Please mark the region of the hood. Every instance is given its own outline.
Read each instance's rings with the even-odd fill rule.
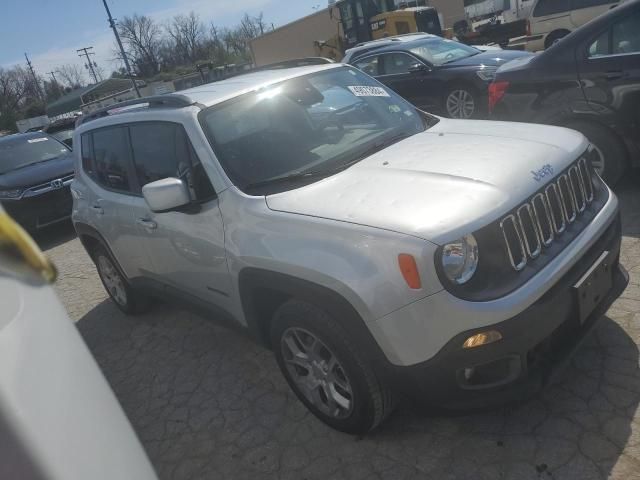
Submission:
[[[482,66],[480,65],[498,67],[515,59],[527,57],[535,57],[534,54],[527,52],[511,50],[490,50],[443,65],[439,68],[453,68],[471,66]]]
[[[428,131],[407,139],[369,157],[346,170],[316,183],[293,190],[268,196],[265,202],[273,210],[330,219],[395,231],[419,237],[437,244],[450,241],[485,226],[519,205],[550,181],[555,175],[541,177],[535,174],[552,168],[555,174],[565,168],[586,150],[588,143],[582,134],[564,128],[504,122],[443,120]]]
[[[74,170],[73,155],[71,151],[58,157],[42,162],[23,167],[0,175],[0,189],[5,189],[25,187],[29,187],[45,183],[50,180],[66,176],[72,174]]]

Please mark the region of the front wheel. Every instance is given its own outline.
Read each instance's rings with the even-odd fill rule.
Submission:
[[[481,115],[481,103],[475,91],[468,87],[464,86],[455,86],[446,93],[444,100],[445,112],[450,118],[459,119],[469,119],[476,118]]]
[[[275,312],[271,327],[271,339],[277,361],[286,380],[296,395],[315,416],[334,429],[351,434],[363,434],[377,427],[393,410],[395,403],[393,394],[376,375],[360,350],[342,327],[324,311],[310,304],[296,300],[289,300]]]

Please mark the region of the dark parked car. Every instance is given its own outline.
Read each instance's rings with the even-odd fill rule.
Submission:
[[[348,51],[344,61],[355,66],[383,83],[423,110],[463,119],[483,117],[486,113],[486,101],[488,87],[500,65],[517,58],[531,56],[530,53],[497,49],[485,51],[454,41],[431,35],[415,35],[370,42]]]
[[[76,117],[73,117],[60,120],[52,123],[43,128],[42,131],[62,142],[69,147],[73,149],[73,143],[72,139],[75,128]]]
[[[619,6],[575,31],[540,55],[508,64],[499,69],[494,83],[490,87],[489,107],[495,119],[532,122],[566,126],[582,132],[593,144],[597,153],[593,165],[608,183],[615,184],[629,165],[638,165],[640,161],[640,1],[634,0]]]
[[[69,148],[57,140],[41,132],[18,134],[0,138],[0,201],[7,212],[25,228],[32,231],[61,221],[70,217],[72,208],[72,199],[69,187],[74,177],[73,157]]]

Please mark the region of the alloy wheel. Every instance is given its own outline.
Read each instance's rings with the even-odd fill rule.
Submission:
[[[119,305],[124,306],[127,304],[127,296],[123,279],[118,271],[111,261],[103,255],[98,258],[98,270],[100,275],[107,290],[111,296]]]
[[[313,334],[307,330],[300,328],[288,328],[281,337],[281,350],[288,373],[298,389],[306,399],[325,415],[338,419],[348,418],[354,407],[353,389],[344,369],[333,352],[320,340]]]
[[[446,100],[446,106],[447,112],[451,118],[462,119],[468,119],[472,117],[475,112],[475,101],[472,95],[466,90],[455,90],[450,93]]]

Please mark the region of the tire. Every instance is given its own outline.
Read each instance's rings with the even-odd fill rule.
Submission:
[[[276,310],[271,325],[271,342],[281,371],[291,388],[303,404],[320,420],[334,429],[351,434],[363,434],[376,428],[395,408],[395,396],[376,375],[361,350],[340,324],[324,311],[308,303],[290,299]]]
[[[571,32],[567,30],[557,30],[552,32],[546,37],[545,42],[545,50],[549,48],[566,36]]]
[[[460,119],[469,119],[482,118],[485,111],[480,96],[475,89],[465,85],[455,85],[446,92],[443,101],[444,112],[449,118]]]
[[[97,246],[92,255],[97,271],[105,289],[116,306],[123,312],[128,315],[140,314],[146,312],[150,307],[150,303],[149,298],[134,290],[130,285],[118,265],[110,254],[101,246]]]
[[[627,152],[625,147],[618,137],[607,128],[598,124],[589,122],[576,122],[567,126],[582,133],[591,143],[595,148],[601,158],[601,162],[594,162],[594,167],[603,180],[610,186],[615,186],[624,174],[627,168]]]

